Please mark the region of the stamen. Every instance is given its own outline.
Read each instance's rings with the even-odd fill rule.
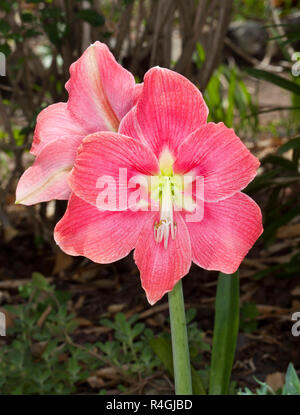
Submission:
[[[188,195],[184,195],[185,186],[190,186],[190,181],[186,181],[184,176],[174,174],[173,167],[175,159],[168,149],[164,149],[160,155],[159,160],[159,164],[160,174],[156,176],[151,176],[151,201],[159,202],[160,214],[159,221],[154,222],[154,239],[157,243],[161,243],[163,241],[164,248],[167,249],[170,237],[174,240],[177,234],[177,225],[174,221],[174,207],[177,211],[179,206],[180,209],[187,209],[185,205],[186,198],[192,199],[189,191]],[[187,206],[190,207],[191,203]]]
[[[170,233],[173,240],[176,236],[176,225],[173,220],[173,203],[172,186],[171,182],[170,177],[164,177],[163,183],[161,185],[161,192],[160,215],[160,219],[159,223],[155,222],[154,227],[154,238],[157,243],[164,241],[164,248],[167,250]]]
[[[176,238],[177,230],[177,226],[175,222],[172,222],[168,220],[162,219],[164,220],[160,220],[160,222],[155,222],[154,227],[154,238],[157,243],[161,243],[163,238],[164,240],[164,247],[166,250],[168,246],[169,236],[171,232],[171,238],[174,240]]]

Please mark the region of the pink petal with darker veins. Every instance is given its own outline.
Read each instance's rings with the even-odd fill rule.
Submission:
[[[116,62],[114,57],[106,45],[97,41],[88,48],[78,60],[71,65],[70,70],[70,79],[66,84],[66,88],[69,92],[68,109],[77,119],[86,124],[91,132],[111,130],[112,131],[117,131],[121,120],[134,104],[138,93],[133,75]]]
[[[68,184],[68,176],[73,166],[77,151],[78,146],[81,141],[81,137],[74,136],[67,139],[65,138],[58,141],[52,141],[39,152],[33,165],[24,172],[19,181],[16,192],[16,203],[21,203],[25,205],[30,205],[55,199],[61,200],[68,199],[70,192],[70,188]]]
[[[228,128],[222,123],[209,123],[193,132],[184,142],[180,147],[178,151],[178,157],[174,165],[174,172],[194,176],[204,177],[204,200],[209,201],[217,201],[231,196],[238,191],[242,190],[253,179],[260,164],[258,159],[250,153],[248,149],[236,135],[233,130]]]
[[[145,224],[139,236],[134,253],[134,259],[140,271],[142,285],[146,293],[148,301],[152,305],[163,297],[165,293],[171,291],[176,283],[189,272],[191,261],[191,244],[188,230],[181,214],[175,213],[174,217],[177,227],[177,234],[174,240],[170,238],[167,249],[164,248],[164,242],[158,243],[154,240],[154,223],[159,220],[159,214],[153,212]]]
[[[141,212],[135,213],[130,211],[122,212],[104,212],[89,204],[72,194],[69,200],[67,209],[65,214],[55,227],[54,236],[56,242],[65,253],[76,256],[81,255],[86,257],[97,263],[110,263],[118,260],[128,255],[131,250],[135,247],[137,239],[146,219],[148,212]]]
[[[108,186],[117,184],[117,196],[120,189],[125,191],[128,187],[128,182],[132,177],[143,176],[146,178],[159,172],[158,163],[157,159],[150,149],[138,141],[120,134],[109,132],[101,132],[86,137],[83,142],[79,150],[69,182],[72,189],[75,194],[89,203],[99,207],[107,208],[110,210],[119,210],[118,202],[115,208],[111,205],[102,206],[99,200],[99,193],[102,186],[99,182],[103,177]],[[119,179],[120,169],[125,170],[127,178],[123,183]],[[128,188],[128,198],[135,189]]]
[[[192,260],[201,267],[208,270],[215,270],[230,274],[235,272],[238,268],[241,262],[263,231],[261,211],[255,202],[245,194],[238,192],[232,197],[216,202],[205,202],[204,207],[204,217],[202,221],[193,223],[185,222],[190,234],[192,250]]]
[[[134,78],[128,71],[118,64],[106,45],[95,41],[70,68],[71,77],[66,86],[69,93],[69,99],[67,103],[59,103],[51,105],[41,111],[37,118],[37,124],[35,130],[31,153],[39,157],[31,168],[21,177],[17,192],[17,202],[27,204],[37,203],[54,199],[67,199],[70,192],[67,177],[75,158],[77,148],[84,137],[99,130],[117,130],[121,119],[136,103],[143,89],[143,84],[136,85]],[[57,154],[57,165],[55,165],[55,149],[53,142],[57,145],[56,152],[59,153],[66,148],[66,154]],[[44,150],[49,152],[48,158]]]
[[[35,155],[36,155],[46,146],[51,142],[66,138],[66,139],[70,138],[70,145],[75,142],[73,138],[83,138],[90,132],[84,124],[77,121],[67,109],[67,103],[57,103],[49,106],[40,112],[37,118],[37,122],[34,134],[33,143],[30,152]]]
[[[150,147],[158,158],[162,151],[166,146],[176,157],[179,145],[196,129],[207,122],[208,110],[200,92],[188,79],[177,73],[167,69],[156,67],[149,70],[144,77],[144,86],[136,107],[133,108],[121,122],[119,130],[120,133],[134,138],[139,140]]]
[[[136,105],[141,94],[144,86],[144,83],[139,83],[135,85],[134,94],[134,105]]]

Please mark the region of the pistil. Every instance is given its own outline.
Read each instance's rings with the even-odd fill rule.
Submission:
[[[170,233],[173,240],[176,238],[176,224],[173,219],[173,202],[172,187],[171,178],[168,176],[163,176],[161,185],[160,212],[160,221],[154,223],[154,238],[157,243],[164,241],[164,248],[167,250]]]

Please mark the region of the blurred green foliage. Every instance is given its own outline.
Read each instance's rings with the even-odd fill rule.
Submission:
[[[263,19],[267,17],[267,12],[268,2],[264,0],[234,0],[234,17],[236,20],[253,19]]]
[[[11,42],[13,41],[20,45],[27,38],[33,38],[45,34],[50,42],[56,47],[61,48],[65,40],[70,34],[71,25],[75,25],[77,21],[84,21],[96,27],[101,26],[105,23],[105,17],[92,7],[87,9],[81,9],[80,6],[81,1],[78,1],[78,10],[69,19],[65,8],[56,6],[56,2],[50,1],[37,1],[39,0],[26,1],[28,8],[24,4],[21,10],[20,2],[16,1],[0,0],[0,11],[9,13],[15,10],[20,12],[21,22],[12,26],[5,19],[1,20],[0,25],[1,41],[0,50],[6,54],[9,54],[11,50]]]
[[[234,127],[236,131],[242,134],[250,133],[253,136],[258,130],[258,115],[258,105],[251,95],[243,79],[240,70],[235,66],[231,66],[221,65],[212,76],[204,93],[204,97],[209,109],[209,116],[208,121],[219,122],[224,122],[227,127]],[[249,118],[250,113],[255,114]]]
[[[292,75],[291,70],[286,69],[284,75],[278,75],[265,70],[251,68],[247,68],[247,73],[256,79],[263,80],[291,94],[291,106],[287,108],[289,116],[285,117],[287,140],[284,144],[280,146],[275,154],[270,154],[264,157],[261,161],[261,165],[263,169],[262,174],[258,175],[246,188],[246,193],[259,196],[263,195],[266,202],[264,209],[264,232],[261,237],[263,243],[266,248],[275,243],[277,234],[280,227],[294,222],[300,214],[300,197],[298,189],[300,181],[300,139],[299,135],[300,131],[299,127],[300,93],[300,79]],[[298,243],[287,257],[288,259],[284,262],[269,266],[255,273],[253,277],[259,279],[270,275],[274,275],[280,277],[293,277],[299,274],[300,268],[300,243]],[[285,67],[293,64],[291,51],[287,46],[293,46],[295,39],[300,38],[300,31],[298,27],[296,32],[292,32],[298,36],[291,37],[282,35],[273,37],[286,58]],[[273,25],[274,34],[278,34],[278,25]]]

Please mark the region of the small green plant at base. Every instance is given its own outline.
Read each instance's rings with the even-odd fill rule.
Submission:
[[[249,388],[241,389],[238,392],[239,395],[296,395],[300,395],[300,381],[295,369],[292,363],[290,363],[287,370],[285,377],[285,383],[282,389],[275,391],[266,383],[255,379],[260,386],[258,389],[257,387],[254,393]]]
[[[150,375],[156,367],[160,366],[159,360],[154,354],[149,343],[153,337],[153,331],[150,329],[145,327],[145,324],[137,321],[140,315],[136,314],[127,319],[123,313],[117,313],[113,321],[106,319],[101,319],[99,323],[114,330],[114,339],[115,340],[103,343],[97,342],[96,345],[105,355],[112,362],[119,367],[124,367],[129,375],[143,374],[144,376]]]
[[[1,346],[0,369],[0,394],[76,394],[89,377],[93,376],[99,369],[109,366],[117,369],[119,376],[117,388],[121,393],[130,393],[130,387],[141,380],[151,376],[164,366],[171,378],[173,377],[173,368],[170,333],[164,332],[155,334],[140,321],[140,316],[135,314],[128,318],[122,313],[117,313],[113,319],[101,319],[99,323],[111,329],[109,340],[81,345],[74,343],[71,338],[76,326],[75,315],[68,310],[68,303],[71,297],[70,293],[57,290],[39,273],[34,273],[32,281],[19,287],[19,294],[25,300],[21,304],[4,307],[14,318],[14,326],[8,329],[7,343]],[[206,394],[208,389],[209,367],[204,364],[203,353],[210,350],[210,346],[206,343],[203,332],[198,328],[195,309],[188,309],[186,315],[192,370],[193,394]],[[276,394],[300,394],[300,383],[294,368],[290,364],[286,377],[286,383],[282,391],[276,391]],[[266,383],[260,383],[260,387],[253,393],[247,388],[238,390],[238,394],[275,394]],[[107,389],[95,387],[95,393],[102,395],[107,394]],[[236,385],[232,381],[229,393],[236,394]],[[246,312],[245,325],[250,314]]]
[[[72,333],[75,327],[74,315],[67,310],[67,303],[70,298],[70,293],[56,291],[41,274],[34,273],[31,282],[19,287],[19,293],[26,302],[16,306],[6,306],[5,309],[14,316],[14,326],[8,329],[8,337],[13,339],[1,348],[0,369],[0,394],[67,394],[75,392],[77,382],[82,381],[88,377],[90,370],[99,366],[99,361],[95,360],[86,352],[66,343],[66,336]]]
[[[17,305],[8,305],[4,308],[13,318],[14,322],[13,326],[7,330],[7,342],[1,347],[0,368],[0,394],[70,394],[77,393],[79,387],[100,368],[109,366],[116,368],[121,381],[117,386],[120,392],[125,392],[129,386],[143,378],[152,375],[157,368],[161,367],[161,362],[154,352],[150,344],[154,336],[153,331],[140,322],[138,313],[127,319],[124,313],[116,313],[114,320],[102,319],[100,323],[112,329],[111,340],[81,345],[74,343],[71,338],[77,325],[74,314],[68,310],[68,303],[71,297],[70,293],[57,290],[40,273],[34,273],[32,281],[18,288],[19,294],[24,301]],[[106,389],[102,389],[97,392],[102,395],[107,393]],[[195,331],[193,337],[198,338]]]
[[[117,313],[113,320],[107,319],[101,319],[100,324],[112,329],[110,340],[91,344],[78,345],[72,341],[71,337],[76,327],[75,315],[68,310],[68,303],[71,297],[70,293],[57,290],[40,273],[34,273],[32,280],[28,283],[19,287],[19,295],[24,301],[17,305],[9,305],[5,306],[6,311],[15,318],[13,326],[7,330],[7,342],[1,347],[0,368],[0,394],[72,394],[77,393],[79,387],[100,368],[110,366],[117,369],[120,379],[118,386],[119,392],[126,392],[129,386],[143,378],[150,376],[161,366],[161,359],[153,347],[153,342],[157,336],[139,320],[139,315],[135,314],[127,319],[124,313]],[[194,364],[202,362],[202,351],[210,349],[203,339],[204,335],[193,321],[196,311],[191,309],[187,311],[188,330],[190,341],[192,359]],[[107,390],[103,388],[94,393],[106,394]],[[158,338],[169,334],[158,334]]]

